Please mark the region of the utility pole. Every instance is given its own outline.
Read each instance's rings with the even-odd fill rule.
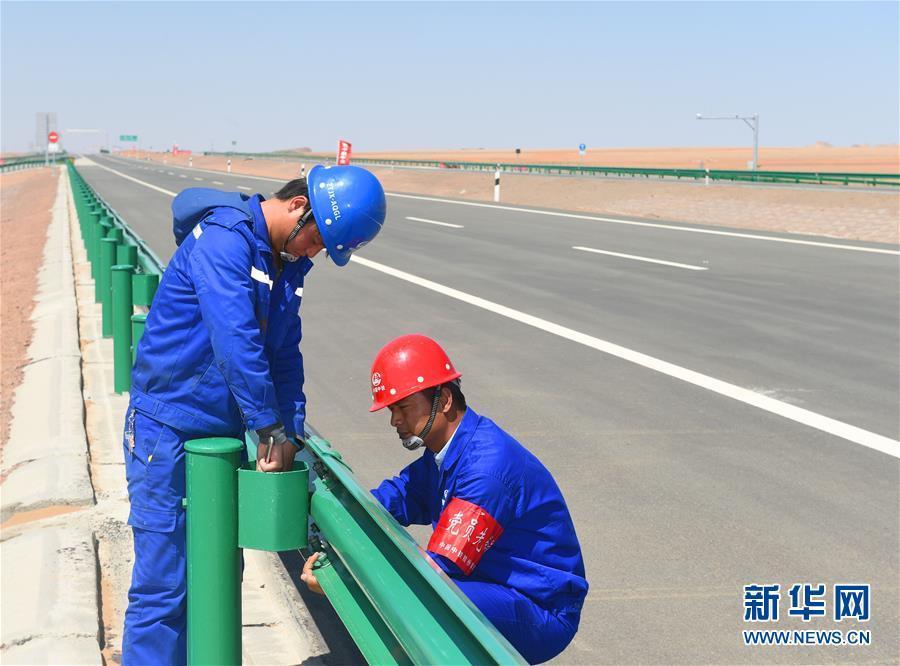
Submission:
[[[741,120],[750,127],[753,132],[753,171],[758,171],[758,157],[759,135],[759,114],[755,113],[751,115],[743,116],[738,114],[721,116],[707,116],[697,113],[695,119],[702,120]]]

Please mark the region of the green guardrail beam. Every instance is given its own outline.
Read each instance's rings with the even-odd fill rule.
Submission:
[[[518,653],[444,573],[439,570],[416,542],[355,478],[338,453],[318,434],[310,434],[306,445],[319,462],[309,511],[321,535],[329,561],[339,560],[352,579],[342,578],[347,589],[335,600],[345,606],[352,603],[355,585],[361,589],[381,620],[414,664],[525,664]],[[367,645],[373,646],[373,653],[365,656],[371,661],[391,646],[380,637],[380,624],[372,623],[367,628],[358,621],[353,630],[365,632]],[[359,607],[359,613],[368,614],[365,605]],[[388,663],[406,663],[396,658]]]

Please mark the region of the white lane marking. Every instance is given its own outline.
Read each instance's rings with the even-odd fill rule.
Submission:
[[[682,268],[690,270],[701,271],[707,270],[709,268],[673,262],[627,254],[619,253],[580,246],[573,246],[572,249],[588,252],[635,260],[645,262]]]
[[[183,174],[179,175],[180,178],[187,178],[187,176]]]
[[[170,172],[172,171],[168,172],[167,171],[168,175],[173,175],[173,176],[175,175],[174,172]]]
[[[159,187],[138,179],[106,166],[95,162],[94,165],[131,181],[167,195],[174,197],[176,193]]]
[[[224,185],[224,183],[220,181],[212,181],[213,184],[220,185]]]
[[[203,181],[204,179],[200,177],[194,177],[194,180],[197,181]]]
[[[835,243],[811,241],[755,234],[696,228],[671,224],[654,223],[635,220],[619,219],[597,216],[548,211],[485,203],[461,201],[425,196],[386,192],[387,196],[452,204],[487,208],[540,215],[604,222],[625,225],[722,236],[836,249],[900,256],[900,250],[892,250]],[[284,183],[284,179],[271,178],[239,174],[243,178],[250,178]],[[204,172],[216,174],[223,172],[211,170],[203,170]]]
[[[549,321],[379,263],[354,255],[350,260],[361,265],[519,322],[621,359],[763,410],[900,459],[900,441],[895,440],[796,406],[712,377]]]
[[[422,218],[408,216],[404,218],[407,220],[415,221],[448,227],[453,228],[464,228],[464,226],[456,224],[448,223]]]
[[[215,175],[226,175],[232,177],[239,177],[243,179],[253,179],[260,180],[283,183],[291,178],[280,178],[263,177],[237,172],[233,172],[229,174],[221,170],[204,169],[197,167],[191,167],[193,168],[173,166],[174,169],[184,169],[196,173],[205,173]],[[110,160],[116,163],[131,166],[134,161],[127,158],[116,158]]]
[[[744,233],[697,228],[667,224],[644,222],[635,220],[619,219],[570,213],[565,213],[474,202],[466,202],[423,196],[394,193],[387,192],[388,196],[453,204],[479,207],[533,214],[604,222],[625,225],[664,229],[677,231],[706,234],[803,245],[900,256],[900,250],[892,250],[834,243],[820,242]]]
[[[237,188],[238,189],[247,191],[251,191],[252,189],[253,188],[238,185]]]

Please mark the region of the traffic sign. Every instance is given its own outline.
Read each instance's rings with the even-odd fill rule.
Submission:
[[[124,142],[137,142],[138,140],[138,136],[136,135],[120,135],[119,137],[119,141]]]
[[[59,138],[59,136],[57,132],[53,131],[49,133],[48,137],[49,143],[54,144],[58,142]]]

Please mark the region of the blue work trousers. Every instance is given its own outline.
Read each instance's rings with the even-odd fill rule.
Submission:
[[[185,442],[196,437],[170,427],[129,408],[126,417],[124,444],[126,475],[131,508],[128,522],[132,526],[134,538],[134,563],[125,619],[122,658],[124,666],[142,666],[146,664],[169,664],[176,666],[186,664],[186,546],[185,513],[181,505],[185,492]]]
[[[574,624],[565,613],[555,614],[542,608],[512,588],[490,582],[453,578],[461,590],[530,664],[542,663],[560,654],[571,641],[577,630],[577,619]]]

